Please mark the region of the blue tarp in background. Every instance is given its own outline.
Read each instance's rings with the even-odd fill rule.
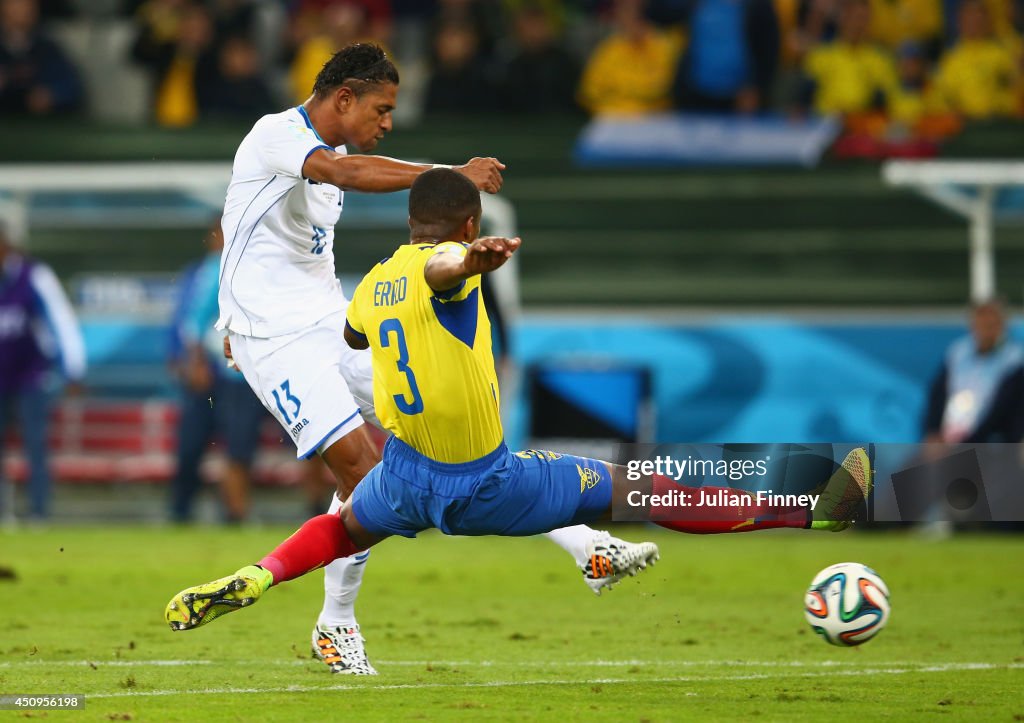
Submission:
[[[580,360],[641,365],[651,368],[658,441],[720,442],[835,441],[917,442],[927,384],[936,372],[948,343],[966,332],[962,323],[910,319],[878,320],[869,319],[829,323],[778,316],[725,316],[707,320],[653,321],[639,317],[600,320],[595,317],[526,317],[514,332],[515,360],[522,366],[539,363],[570,366]],[[164,369],[168,335],[164,326],[110,318],[84,321],[90,365],[90,384],[96,393],[168,395],[174,388]],[[527,434],[525,414],[513,413],[507,432],[510,444],[517,446]]]

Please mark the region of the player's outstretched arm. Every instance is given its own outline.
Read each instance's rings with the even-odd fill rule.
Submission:
[[[512,239],[497,237],[482,237],[473,241],[467,248],[465,256],[461,256],[451,253],[438,253],[430,258],[424,268],[424,276],[427,283],[434,291],[445,291],[453,288],[463,281],[473,276],[494,271],[503,265],[521,245],[521,239],[517,237]]]
[[[312,153],[306,160],[301,171],[305,178],[318,182],[328,183],[343,189],[372,193],[385,193],[407,189],[420,174],[434,167],[430,165],[412,163],[381,156],[345,155],[323,148]]]
[[[428,164],[418,164],[382,156],[358,155],[343,155],[322,147],[310,155],[303,164],[302,173],[305,178],[318,182],[328,183],[343,189],[371,193],[385,193],[408,189],[420,174],[436,166]],[[467,177],[481,190],[490,193],[496,193],[502,186],[501,170],[506,167],[495,158],[474,158],[464,165],[452,167]]]
[[[507,166],[493,157],[482,158],[477,156],[461,166],[454,166],[453,169],[465,176],[480,190],[491,194],[496,193],[500,190],[503,184],[503,178],[501,173]]]

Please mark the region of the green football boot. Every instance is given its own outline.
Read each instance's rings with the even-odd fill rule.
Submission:
[[[165,618],[172,631],[189,630],[206,624],[223,615],[254,604],[271,585],[273,581],[271,573],[255,565],[251,565],[241,569],[232,575],[204,584],[187,588],[172,598],[165,609]]]
[[[823,530],[836,532],[844,530],[852,526],[853,520],[861,505],[865,503],[873,489],[873,472],[871,468],[871,459],[865,448],[857,447],[850,452],[825,486],[812,515],[811,529]]]

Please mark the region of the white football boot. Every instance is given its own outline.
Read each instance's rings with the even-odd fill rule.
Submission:
[[[378,675],[377,670],[369,663],[364,646],[365,641],[358,625],[350,626],[326,627],[318,624],[314,629],[312,635],[312,655],[326,664],[332,673],[354,675]]]
[[[652,542],[632,543],[613,537],[608,532],[600,532],[587,544],[588,559],[582,570],[585,582],[596,595],[600,595],[603,588],[610,588],[626,576],[634,576],[639,572],[654,564],[660,558],[658,546]]]

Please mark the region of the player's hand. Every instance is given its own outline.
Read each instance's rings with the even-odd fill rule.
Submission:
[[[462,166],[456,166],[452,169],[467,177],[479,190],[489,193],[496,193],[501,189],[503,182],[501,171],[507,167],[495,158],[491,157],[483,158],[477,156]]]
[[[232,369],[237,372],[241,372],[240,368],[238,367],[233,358],[229,338],[226,334],[223,339],[223,354],[227,362],[226,364],[227,368]]]
[[[521,245],[521,239],[518,237],[511,239],[500,237],[481,237],[472,242],[469,246],[463,260],[464,270],[470,275],[476,275],[493,271],[503,265]]]

